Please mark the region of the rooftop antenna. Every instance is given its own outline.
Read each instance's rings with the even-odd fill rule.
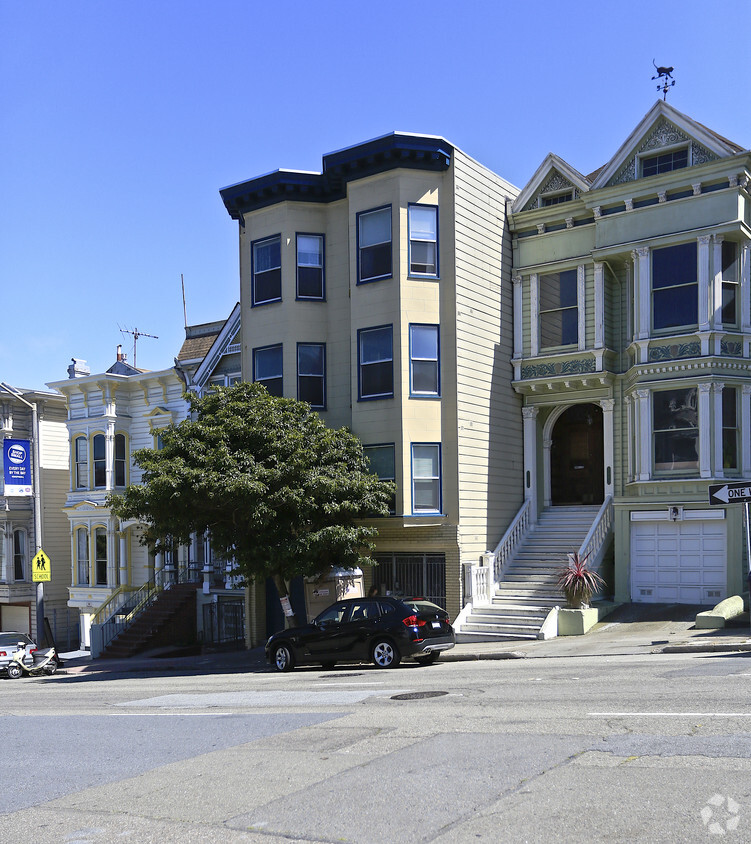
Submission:
[[[127,333],[132,334],[134,338],[133,349],[133,367],[137,369],[137,341],[139,337],[147,337],[155,339],[159,339],[157,335],[153,335],[141,332],[136,327],[134,330],[124,329],[120,329],[121,333]]]
[[[184,314],[184,326],[187,330],[188,325],[187,316],[186,300],[185,293],[184,278],[181,272],[181,280],[182,294]]]
[[[675,67],[657,66],[655,61],[653,58],[653,64],[657,72],[656,76],[652,76],[652,80],[660,79],[661,83],[657,87],[657,91],[663,91],[663,100],[665,101],[669,89],[675,85],[675,80],[672,76],[672,73]]]

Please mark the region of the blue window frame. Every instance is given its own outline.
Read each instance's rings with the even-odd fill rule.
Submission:
[[[412,443],[412,514],[435,513],[441,513],[441,443]]]
[[[357,214],[358,270],[358,284],[380,280],[392,277],[393,273],[392,262],[392,212],[391,205]]]
[[[325,344],[317,343],[297,343],[297,398],[310,404],[313,409],[326,409],[326,349]]]
[[[410,324],[410,396],[440,396],[439,325],[421,324]]]
[[[436,278],[438,277],[438,206],[411,204],[408,207],[409,247],[409,275]]]
[[[368,458],[371,472],[376,475],[380,480],[385,481],[395,482],[395,443],[386,443],[382,444],[368,445],[363,447],[363,453]],[[394,492],[389,503],[389,512],[393,515],[396,511],[396,497]]]
[[[252,242],[252,270],[251,305],[255,306],[281,300],[281,235],[275,236]]]
[[[253,349],[253,380],[264,385],[270,394],[279,397],[283,396],[283,349],[282,344]]]
[[[358,372],[359,400],[389,398],[393,397],[393,329],[391,325],[360,329],[358,333]]]
[[[296,298],[302,300],[316,300],[321,301],[325,299],[325,286],[324,235],[314,234],[297,233],[296,238],[297,268],[297,281]]]

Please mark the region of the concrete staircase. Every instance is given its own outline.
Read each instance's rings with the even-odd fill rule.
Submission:
[[[578,505],[550,507],[541,513],[536,524],[520,545],[506,568],[491,605],[474,607],[457,632],[457,641],[463,642],[505,639],[536,639],[550,610],[562,604],[564,599],[557,586],[556,570],[567,562],[567,554],[579,549],[600,509],[599,505],[592,506]]]

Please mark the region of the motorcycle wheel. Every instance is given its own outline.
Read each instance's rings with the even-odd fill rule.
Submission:
[[[58,666],[57,660],[53,659],[44,667],[43,671],[45,675],[51,676],[55,674],[57,670]]]
[[[16,663],[10,663],[7,667],[7,674],[10,679],[17,679],[21,677],[23,672],[21,667]]]

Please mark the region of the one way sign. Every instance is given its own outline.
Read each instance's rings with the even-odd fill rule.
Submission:
[[[751,501],[751,482],[738,482],[736,483],[709,485],[709,505],[724,505],[736,503],[742,503]]]

